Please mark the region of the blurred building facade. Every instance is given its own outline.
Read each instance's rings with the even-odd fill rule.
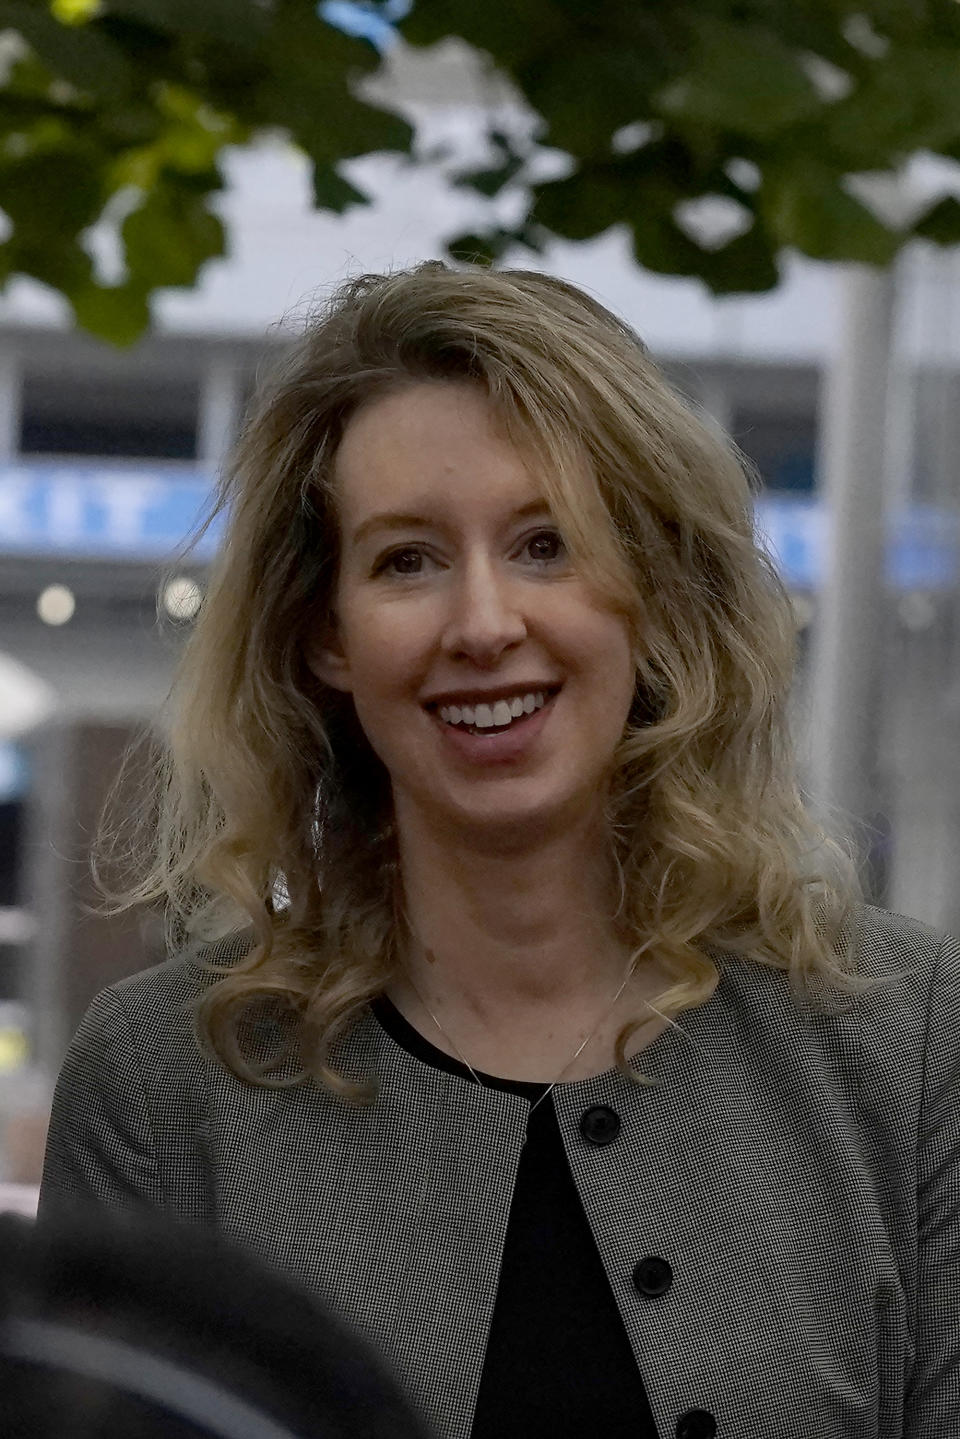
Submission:
[[[263,364],[287,342],[283,321],[348,274],[401,266],[439,253],[441,238],[477,225],[482,202],[450,187],[436,165],[372,156],[349,169],[376,197],[373,206],[336,217],[310,211],[306,166],[297,154],[275,144],[232,159],[223,207],[234,230],[231,256],[209,266],[196,292],[161,295],[153,334],[128,351],[114,350],[72,330],[65,305],[40,287],[17,281],[0,300],[0,1049],[11,1055],[25,1014],[36,1068],[51,1074],[90,992],[160,955],[150,921],[105,921],[93,915],[84,849],[127,737],[159,712],[215,535],[164,593],[169,560],[202,509]],[[882,614],[886,659],[872,888],[878,901],[944,927],[960,928],[955,878],[960,860],[960,677],[955,573],[960,409],[960,269],[954,256],[918,246],[899,262],[900,444],[893,559]],[[763,477],[758,513],[795,600],[801,646],[794,714],[802,727],[807,636],[816,619],[826,517],[818,486],[818,420],[836,338],[836,268],[791,258],[782,287],[771,295],[713,300],[699,283],[640,274],[630,263],[627,236],[616,229],[583,246],[555,245],[545,257],[515,256],[580,283],[634,325],[677,384],[727,428]],[[468,149],[474,123],[452,66],[432,73],[412,67],[401,79],[426,153],[441,135]],[[108,236],[97,239],[105,274],[112,263]]]

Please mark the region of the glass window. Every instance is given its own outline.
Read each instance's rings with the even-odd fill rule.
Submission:
[[[816,420],[813,414],[786,414],[737,408],[733,413],[731,424],[732,437],[740,448],[757,467],[766,488],[775,491],[812,492],[815,484]]]
[[[196,383],[171,380],[152,381],[142,377],[70,377],[62,374],[24,377],[21,431],[21,452],[27,454],[62,454],[122,458],[191,459],[196,458],[199,392]]]

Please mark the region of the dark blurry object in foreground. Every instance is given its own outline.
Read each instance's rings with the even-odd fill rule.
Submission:
[[[40,1225],[9,1214],[0,1218],[0,1434],[9,1439],[255,1439],[425,1439],[393,1380],[360,1340],[322,1310],[311,1296],[252,1258],[204,1232],[148,1219],[92,1215]]]

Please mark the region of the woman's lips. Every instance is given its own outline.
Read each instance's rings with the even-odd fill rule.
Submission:
[[[544,726],[557,698],[557,691],[547,696],[543,707],[513,721],[508,729],[494,733],[472,733],[463,725],[452,725],[441,719],[438,712],[432,711],[432,718],[441,731],[443,740],[452,752],[472,765],[503,765],[518,762],[527,757]]]

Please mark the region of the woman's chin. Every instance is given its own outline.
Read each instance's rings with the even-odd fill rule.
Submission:
[[[551,800],[525,803],[473,805],[451,807],[442,818],[445,844],[499,854],[524,854],[555,838],[570,835],[574,829],[595,819],[598,813],[597,794],[595,790],[588,796],[554,796]]]

